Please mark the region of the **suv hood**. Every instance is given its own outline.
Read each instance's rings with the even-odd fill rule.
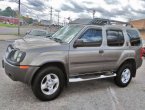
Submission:
[[[61,44],[52,40],[48,38],[23,38],[21,39],[15,40],[14,45],[13,43],[14,48],[25,49],[39,48],[46,47],[56,46],[60,46]]]

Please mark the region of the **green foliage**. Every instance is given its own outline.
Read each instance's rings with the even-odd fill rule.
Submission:
[[[11,7],[7,7],[5,10],[1,10],[0,8],[0,16],[6,16],[11,17],[9,16],[13,17],[17,17],[17,12],[16,11],[11,9]],[[23,16],[19,17],[29,24],[32,24],[33,23],[33,19],[28,17]]]
[[[0,27],[10,27],[14,28],[18,26],[16,25],[12,24],[14,25],[10,24],[6,24],[0,23]]]
[[[32,24],[33,23],[33,19],[31,18],[29,18],[29,22],[27,23]]]
[[[29,17],[22,16],[22,19],[26,21],[28,24],[32,24],[33,23],[33,19],[31,18],[27,18]]]
[[[10,8],[12,7],[7,7],[6,9],[2,11],[0,8],[0,15],[2,16],[6,16],[11,17],[9,16],[16,17],[16,12],[15,11]]]

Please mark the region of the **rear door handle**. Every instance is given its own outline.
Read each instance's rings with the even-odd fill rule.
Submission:
[[[104,50],[99,50],[99,52],[100,54],[104,53]]]

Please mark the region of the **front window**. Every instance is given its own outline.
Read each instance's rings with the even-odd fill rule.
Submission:
[[[80,39],[82,39],[86,46],[101,46],[102,42],[102,30],[100,29],[88,29],[81,37]]]
[[[57,41],[66,42],[64,43],[69,43],[78,33],[78,31],[79,33],[81,29],[82,30],[84,26],[80,25],[69,25],[65,26],[56,32],[56,33],[51,37]]]

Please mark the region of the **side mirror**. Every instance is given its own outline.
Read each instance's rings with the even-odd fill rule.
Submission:
[[[50,33],[46,35],[47,38],[52,37],[52,35],[54,34]]]
[[[78,47],[83,47],[84,45],[84,41],[81,39],[77,39],[74,43],[73,47],[75,48]]]
[[[52,37],[52,35],[46,35],[47,38]]]
[[[30,31],[28,31],[24,34],[26,35],[29,34]]]

